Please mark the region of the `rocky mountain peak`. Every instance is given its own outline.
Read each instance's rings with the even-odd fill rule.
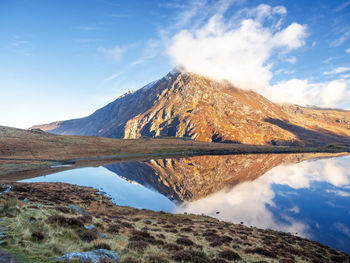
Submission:
[[[293,106],[275,104],[253,91],[243,90],[235,87],[227,81],[216,81],[201,75],[187,72],[181,68],[175,68],[164,77],[153,82],[134,92],[121,97],[97,111],[88,117],[32,127],[61,134],[94,135],[115,138],[137,138],[143,136],[151,137],[164,136],[188,137],[194,140],[205,141],[256,144],[307,145],[324,144],[328,142],[348,142],[350,135],[350,113],[346,111],[339,111],[328,109],[313,109],[301,107],[296,111]]]

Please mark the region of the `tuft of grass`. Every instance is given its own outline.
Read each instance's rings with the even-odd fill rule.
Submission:
[[[45,237],[45,235],[40,231],[34,231],[31,236],[33,237],[31,238],[35,241],[40,241],[44,239]]]
[[[173,252],[172,259],[175,259],[173,260],[177,261],[184,262],[182,261],[188,262],[192,260],[192,256],[190,252],[191,251],[183,250],[180,250]]]
[[[114,234],[115,234],[119,233],[120,227],[119,225],[113,224],[114,225],[110,225],[107,229],[107,233]]]
[[[187,238],[178,238],[176,241],[177,244],[187,246],[193,246],[194,244],[194,242]]]
[[[8,217],[13,217],[17,216],[20,212],[20,210],[17,206],[18,200],[15,198],[11,198],[4,202],[4,203],[0,208],[0,215]]]
[[[227,250],[229,249],[225,250],[224,250],[220,252],[219,253],[218,255],[222,258],[229,260],[234,260],[241,259],[241,257],[235,252],[231,250]]]
[[[79,237],[82,241],[87,242],[89,243],[98,238],[98,236],[96,232],[96,231],[88,229],[79,229],[77,232],[77,233]]]
[[[123,259],[122,258],[121,263],[141,263],[141,260],[137,259],[133,257],[127,257]]]
[[[47,221],[51,224],[56,224],[62,227],[80,228],[84,227],[84,223],[80,220],[76,218],[68,218],[61,215],[53,215],[49,217]]]
[[[143,253],[145,249],[149,247],[149,243],[146,242],[141,240],[142,241],[130,241],[127,246],[127,248],[137,251],[139,253]]]

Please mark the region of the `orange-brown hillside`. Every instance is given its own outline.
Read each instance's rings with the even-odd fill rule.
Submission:
[[[219,82],[191,73],[174,72],[161,79],[133,93],[124,95],[88,117],[84,118],[52,123],[32,127],[60,134],[94,135],[115,138],[138,138],[142,136],[166,136],[189,137],[197,141],[232,142],[247,144],[307,145],[322,145],[335,142],[350,143],[350,112],[341,110],[308,108],[290,105],[281,105],[273,103],[255,92],[236,88],[227,82]]]

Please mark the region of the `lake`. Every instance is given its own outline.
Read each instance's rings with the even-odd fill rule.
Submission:
[[[262,155],[203,156],[194,157],[161,159],[142,162],[124,162],[104,166],[79,168],[25,180],[21,182],[64,182],[97,188],[102,193],[110,197],[115,204],[177,213],[190,213],[210,215],[219,219],[266,229],[273,229],[291,233],[317,241],[350,254],[350,156],[344,156],[328,158],[321,154],[292,154]]]

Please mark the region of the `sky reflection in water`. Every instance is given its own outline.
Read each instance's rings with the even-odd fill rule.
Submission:
[[[155,191],[138,184],[130,183],[103,167],[93,168],[85,168],[61,172],[56,174],[25,180],[27,182],[64,182],[87,186],[92,186],[106,192],[116,204],[143,208],[181,213],[185,212],[210,215],[221,219],[237,223],[242,221],[248,226],[252,225],[262,228],[269,228],[292,233],[315,240],[346,252],[350,254],[350,156],[330,159],[323,159],[311,161],[306,161],[296,164],[277,166],[255,180],[242,183],[227,191],[221,191],[199,200],[176,205],[165,197]]]

